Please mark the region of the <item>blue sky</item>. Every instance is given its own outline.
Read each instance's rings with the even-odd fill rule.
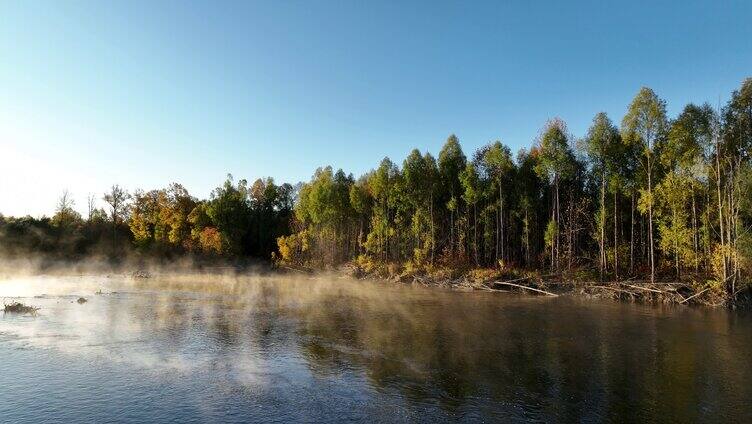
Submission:
[[[182,182],[195,196],[204,197],[230,173],[249,180],[271,175],[279,182],[307,181],[316,167],[328,164],[358,174],[373,168],[385,155],[400,163],[413,147],[436,154],[448,135],[456,132],[467,154],[491,140],[500,139],[514,150],[529,146],[548,117],[561,116],[576,136],[584,134],[594,114],[604,110],[618,123],[634,93],[645,84],[666,100],[672,117],[688,102],[723,102],[745,77],[752,76],[752,2],[635,2],[389,2],[385,1],[213,2],[168,2],[0,1],[0,214],[53,214],[56,198],[67,188],[83,211],[87,193],[100,194],[114,182],[131,189],[163,187],[173,181]]]

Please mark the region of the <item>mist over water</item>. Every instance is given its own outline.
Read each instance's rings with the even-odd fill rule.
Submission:
[[[481,292],[464,293],[341,279],[333,276],[302,277],[220,274],[157,274],[147,280],[114,275],[6,275],[0,282],[0,296],[40,307],[37,316],[0,315],[0,421],[224,421],[431,421],[442,420],[627,421],[640,422],[659,416],[673,422],[704,421],[752,422],[752,368],[752,316],[726,311],[597,302],[563,297],[554,299]],[[89,301],[80,305],[76,301],[81,295]]]

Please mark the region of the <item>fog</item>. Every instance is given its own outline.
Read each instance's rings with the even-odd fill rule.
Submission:
[[[250,270],[240,272],[231,267],[216,267],[199,271],[186,262],[163,267],[155,265],[139,268],[138,275],[149,275],[145,278],[124,273],[104,272],[108,264],[91,260],[68,266],[62,263],[41,265],[34,261],[20,261],[4,266],[0,281],[0,297],[6,301],[15,300],[41,308],[36,315],[0,320],[0,334],[10,338],[9,343],[28,348],[52,349],[66,355],[94,357],[145,368],[186,372],[211,366],[229,369],[231,375],[245,383],[259,383],[268,369],[259,345],[270,330],[287,331],[298,320],[317,314],[317,307],[333,307],[332,302],[370,303],[367,309],[390,310],[389,315],[408,315],[403,303],[395,302],[394,293],[377,282],[347,281],[337,276],[324,274],[315,276],[260,273]],[[229,346],[243,355],[195,354],[195,345],[220,349]],[[291,343],[295,335],[292,331],[276,342]],[[76,302],[80,296],[88,300],[83,305]],[[176,272],[177,268],[194,269],[189,272]],[[399,294],[403,299],[408,290]]]
[[[262,398],[270,393],[290,404],[290,415],[305,401],[328,402],[378,398],[382,405],[415,404],[441,418],[446,414],[512,418],[529,415],[543,420],[622,419],[620,407],[673,417],[680,421],[695,421],[709,416],[746,417],[745,399],[750,399],[752,372],[745,362],[752,352],[752,333],[748,317],[720,311],[590,301],[563,296],[555,299],[506,293],[460,292],[373,281],[352,280],[332,274],[306,275],[227,267],[203,268],[187,263],[137,268],[149,272],[147,279],[91,261],[73,266],[28,263],[5,264],[0,282],[0,298],[18,300],[41,308],[36,315],[0,315],[0,348],[25,361],[45,352],[63,363],[83,361],[92,368],[68,379],[90,379],[115,366],[116,377],[137,372],[157,381],[179,377],[182,385],[203,383],[232,394],[239,386]],[[141,380],[127,380],[129,389],[138,390]],[[673,396],[655,403],[661,393],[671,392]],[[684,407],[691,403],[704,405],[704,410]],[[78,305],[79,296],[89,301]]]

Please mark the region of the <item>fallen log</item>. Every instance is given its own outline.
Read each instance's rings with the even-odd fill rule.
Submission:
[[[642,287],[634,285],[628,284],[622,284],[624,285],[631,288],[648,291],[657,293],[666,295],[666,292],[659,290],[647,287]]]
[[[560,295],[546,291],[527,286],[516,284],[513,283],[508,281],[503,281],[505,282],[495,282],[492,284],[504,285],[514,287],[539,293],[554,297],[558,297]],[[510,280],[513,281],[518,281],[516,280]]]
[[[682,304],[685,303],[690,300],[710,290],[710,288],[707,288],[691,296],[686,298],[678,303]]]
[[[495,281],[497,282],[491,282],[491,284],[511,283],[512,283],[529,279],[533,278],[533,276],[527,276],[529,277],[515,278],[517,279],[508,280],[501,282]]]
[[[488,291],[493,292],[497,292],[501,290],[499,290],[488,287],[484,285],[480,285],[478,286],[473,286],[473,289],[478,290]]]

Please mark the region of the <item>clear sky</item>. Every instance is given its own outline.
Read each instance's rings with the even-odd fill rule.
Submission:
[[[375,167],[385,155],[400,163],[413,147],[436,154],[448,135],[456,132],[466,152],[498,138],[515,150],[529,146],[548,117],[561,116],[576,136],[584,134],[595,112],[606,111],[617,124],[637,89],[647,84],[666,100],[672,117],[688,102],[723,101],[752,71],[752,1],[722,1],[416,2],[394,1],[146,2],[24,1],[0,0],[0,213],[7,215],[52,215],[58,195],[68,188],[83,211],[89,191],[100,195],[114,182],[131,189],[162,187],[177,180],[193,194],[203,198],[229,174],[250,180],[271,175],[279,182],[307,181],[316,167],[328,164],[358,174]]]

